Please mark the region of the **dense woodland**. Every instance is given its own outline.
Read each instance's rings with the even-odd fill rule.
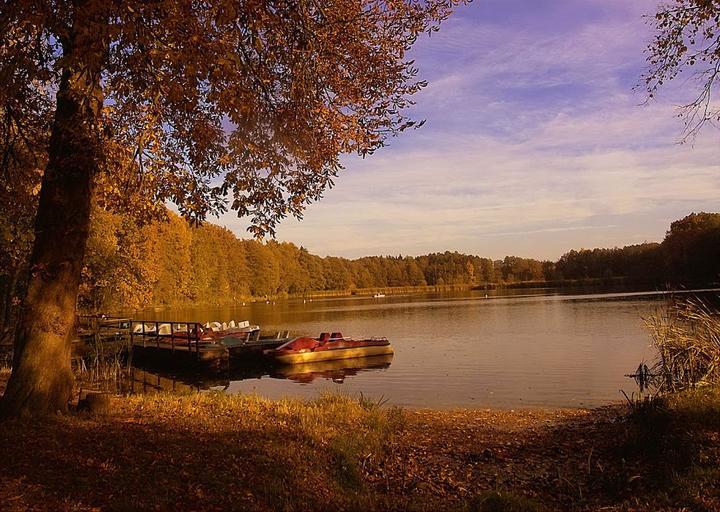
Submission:
[[[663,243],[648,243],[620,248],[571,250],[555,262],[508,256],[499,261],[450,251],[419,256],[372,256],[352,260],[336,257],[319,257],[291,243],[239,239],[229,230],[210,223],[194,226],[169,211],[165,222],[154,222],[141,227],[131,218],[105,212],[98,208],[94,212],[80,298],[80,308],[91,311],[131,309],[154,305],[175,305],[191,303],[223,304],[251,298],[309,294],[331,290],[346,291],[392,287],[452,285],[477,286],[497,286],[547,282],[605,280],[617,278],[660,285],[667,283],[713,283],[720,274],[720,214],[705,213],[693,214],[672,223]],[[2,231],[6,241],[2,246],[3,272],[2,278],[3,322],[6,327],[21,294],[26,272],[25,263],[31,235],[17,232],[18,223],[6,222]]]

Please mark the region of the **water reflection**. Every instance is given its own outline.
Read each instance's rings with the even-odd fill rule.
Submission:
[[[319,378],[331,380],[336,383],[343,383],[346,377],[354,376],[363,371],[382,369],[386,369],[390,367],[394,354],[387,354],[372,357],[325,361],[283,366],[276,369],[270,374],[274,378],[282,378],[301,383],[309,383]]]
[[[185,393],[227,388],[231,382],[226,376],[201,374],[178,374],[151,367],[143,367],[134,365],[128,372],[122,384],[123,392],[133,394],[149,394],[157,392]]]
[[[278,302],[274,304],[256,303],[230,308],[171,309],[137,314],[160,320],[197,321],[247,319],[270,332],[288,329],[295,335],[316,335],[321,332],[339,331],[349,336],[386,336],[396,351],[391,367],[340,367],[300,371],[298,367],[281,372],[274,368],[236,368],[222,376],[222,382],[200,379],[202,389],[226,389],[228,393],[254,393],[271,398],[293,397],[312,398],[323,392],[338,390],[337,382],[342,382],[342,391],[353,395],[384,396],[394,405],[420,407],[502,407],[543,406],[578,407],[602,405],[622,398],[621,389],[632,392],[636,385],[624,376],[634,370],[640,361],[652,361],[655,356],[642,321],[666,300],[666,292],[593,293],[589,290],[515,290],[508,294],[480,291],[392,296],[379,300],[368,297],[356,297]]]
[[[301,384],[309,384],[317,379],[330,381],[340,385],[348,378],[356,376],[361,373],[389,369],[393,358],[392,354],[378,356],[317,362],[283,366],[259,363],[240,365],[234,365],[225,372],[206,373],[173,372],[150,366],[140,366],[136,363],[129,371],[122,390],[129,393],[152,393],[161,391],[183,393],[197,391],[218,390],[227,391],[232,383],[255,379],[279,379],[292,381]]]

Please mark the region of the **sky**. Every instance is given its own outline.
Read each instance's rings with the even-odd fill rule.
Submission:
[[[719,211],[720,187],[718,132],[710,126],[693,144],[679,144],[683,126],[675,107],[688,97],[692,83],[677,82],[661,92],[659,99],[648,104],[642,91],[633,90],[646,66],[644,50],[654,34],[642,15],[655,12],[657,0],[478,0],[459,9],[434,35],[420,39],[410,54],[429,86],[416,95],[411,117],[428,121],[422,128],[404,133],[368,158],[344,157],[345,169],[321,201],[309,206],[302,221],[287,218],[277,229],[277,239],[306,247],[311,253],[354,258],[369,255],[416,255],[449,250],[495,258],[511,255],[554,260],[570,249],[621,246],[649,241],[661,241],[670,223],[694,211]],[[247,222],[229,213],[216,222],[247,238]]]

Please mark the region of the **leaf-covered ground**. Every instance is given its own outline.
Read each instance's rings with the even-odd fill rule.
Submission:
[[[115,397],[109,416],[67,415],[40,421],[18,421],[0,425],[0,510],[548,510],[720,510],[719,393],[668,405],[664,410],[631,420],[625,408],[617,406],[591,410],[400,410],[346,397],[331,396],[312,401],[269,401],[253,397],[212,394],[177,396]]]

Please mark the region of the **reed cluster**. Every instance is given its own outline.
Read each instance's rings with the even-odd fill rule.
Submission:
[[[674,392],[699,386],[720,383],[720,311],[710,300],[697,297],[671,301],[644,320],[650,333],[652,342],[658,353],[658,359],[651,369],[642,364],[635,376],[642,387],[654,387],[657,393]]]
[[[76,378],[81,387],[88,384],[92,387],[103,389],[107,391],[119,391],[120,384],[130,367],[129,348],[126,343],[119,340],[107,341],[96,334],[86,341],[83,351],[72,359],[72,367]]]

